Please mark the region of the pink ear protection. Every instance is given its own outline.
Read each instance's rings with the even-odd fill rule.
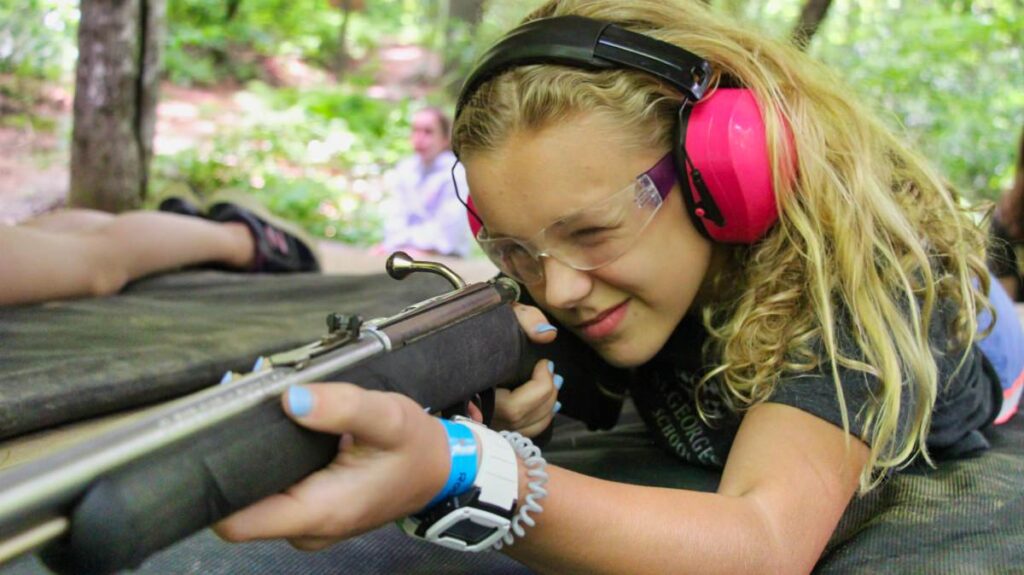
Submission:
[[[757,241],[778,219],[765,127],[760,110],[751,90],[721,87],[709,97],[692,106],[684,105],[680,112],[682,119],[677,125],[676,165],[681,177],[688,173],[690,186],[682,185],[688,213],[706,236],[718,242],[743,244]]]
[[[765,128],[760,108],[751,91],[744,88],[719,88],[705,98],[712,74],[710,63],[686,50],[610,23],[577,16],[564,16],[536,20],[512,30],[486,53],[463,86],[456,110],[456,119],[465,104],[484,82],[511,68],[534,64],[559,65],[599,70],[628,68],[651,74],[679,90],[685,98],[674,131],[674,158],[687,211],[697,229],[708,238],[718,242],[744,244],[757,241],[779,219]],[[482,225],[470,200],[466,205],[474,235]],[[791,138],[786,139],[786,149],[793,150]]]

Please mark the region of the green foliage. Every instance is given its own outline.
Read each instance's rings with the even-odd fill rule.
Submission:
[[[462,22],[449,22],[448,41],[445,46],[445,60],[448,65],[448,74],[442,83],[455,95],[461,86],[461,82],[470,72],[477,58],[481,54],[503,34],[516,25],[527,15],[541,4],[544,0],[520,0],[516,2],[505,2],[498,0],[486,3],[483,20],[473,29]]]
[[[20,0],[0,3],[0,74],[11,74],[24,77],[56,79],[71,69],[75,56],[75,39],[78,17],[77,0]]]
[[[330,69],[343,50],[349,59],[364,60],[382,40],[399,43],[422,44],[432,31],[422,23],[432,3],[414,0],[366,0],[364,10],[350,14],[344,47],[338,44],[344,16],[340,0],[240,0],[236,12],[228,18],[228,0],[171,0],[168,5],[168,40],[165,58],[166,75],[175,83],[209,85],[226,79],[242,82],[263,78],[260,61],[271,56],[292,56]]]
[[[228,79],[243,82],[259,77],[259,58],[264,56],[287,55],[308,56],[315,53],[325,38],[329,38],[340,15],[324,0],[239,0],[235,13],[229,16],[228,0],[172,0],[168,3],[167,18],[168,35],[165,56],[165,68],[169,79],[180,84],[211,84]]]
[[[409,127],[407,103],[395,104],[369,98],[359,90],[339,88],[303,90],[273,89],[259,83],[254,83],[236,98],[243,109],[233,121],[233,128],[221,131],[205,145],[168,156],[156,157],[154,171],[158,180],[185,181],[201,195],[208,196],[223,189],[241,189],[253,194],[274,212],[298,223],[313,233],[357,244],[368,245],[380,240],[383,216],[377,211],[382,199],[380,175],[410,151],[407,139]]]
[[[938,1],[877,4],[863,1],[856,7],[840,4],[816,47],[818,55],[845,71],[846,79],[903,125],[922,151],[937,162],[939,166],[969,197],[995,199],[1010,182],[1016,154],[1016,144],[1024,124],[1024,7],[1015,0],[990,0],[970,2]]]
[[[995,199],[1012,181],[1017,142],[1024,127],[1024,8],[1018,0],[835,0],[809,51],[841,72],[847,84],[880,111],[893,127],[904,132],[970,199]],[[736,0],[720,0],[720,6],[778,34],[788,34],[802,6],[800,0],[775,0],[745,4]]]

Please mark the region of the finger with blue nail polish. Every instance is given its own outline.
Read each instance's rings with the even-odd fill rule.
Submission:
[[[280,398],[280,407],[303,428],[338,438],[329,442],[338,454],[329,464],[288,488],[285,493],[267,497],[233,514],[216,525],[214,531],[231,541],[244,541],[261,539],[287,539],[301,549],[315,549],[376,528],[420,510],[445,485],[450,473],[450,448],[443,424],[423,412],[423,407],[404,395],[363,389],[346,382],[304,384],[285,389]],[[277,449],[288,450],[294,446],[278,445]]]
[[[530,340],[537,343],[551,343],[557,336],[558,328],[550,322],[541,310],[535,307],[519,304],[515,304],[513,308],[516,314],[518,322],[523,332],[528,335]]]
[[[564,384],[564,377],[558,374],[555,374],[553,380],[554,385],[556,390],[560,391]]]
[[[561,410],[562,406],[561,402],[556,401],[552,410],[553,414],[557,413]]]
[[[287,401],[288,411],[293,415],[297,417],[304,417],[312,413],[314,404],[314,397],[310,390],[302,386],[291,386],[287,391]]]

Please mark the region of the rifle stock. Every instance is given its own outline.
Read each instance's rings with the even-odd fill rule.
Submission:
[[[180,402],[183,407],[129,424],[130,429],[110,432],[78,447],[78,454],[61,454],[32,463],[36,470],[62,465],[87,480],[72,484],[66,480],[44,492],[27,488],[33,469],[17,469],[0,476],[0,529],[9,534],[56,516],[67,519],[67,531],[40,554],[47,566],[61,573],[108,573],[136,566],[151,554],[264,497],[284,489],[327,464],[337,455],[338,437],[306,430],[293,423],[279,407],[279,394],[290,384],[317,381],[349,381],[367,388],[402,393],[431,408],[443,408],[500,385],[512,385],[527,380],[537,357],[521,329],[509,304],[519,295],[514,285],[499,281],[469,286],[417,305],[361,331],[359,336],[291,365],[248,376],[224,389],[198,393],[199,400]],[[110,452],[125,451],[132,430],[145,430],[148,423],[162,439],[115,461]],[[186,421],[187,432],[158,433],[169,419]],[[82,463],[98,459],[106,462],[84,473]],[[201,414],[205,408],[219,415],[204,424]],[[26,492],[32,494],[21,503],[10,503]],[[338,356],[355,355],[355,360],[338,362]],[[258,392],[245,392],[244,386],[259,387]],[[237,385],[242,389],[232,395],[230,388]],[[104,451],[97,454],[87,453],[90,448]]]

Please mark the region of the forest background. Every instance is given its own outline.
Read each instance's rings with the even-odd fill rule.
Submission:
[[[145,183],[132,201],[144,206],[172,184],[186,184],[202,196],[229,188],[253,193],[274,211],[303,225],[314,234],[356,245],[370,245],[380,240],[389,168],[411,151],[408,138],[411,111],[427,103],[450,108],[461,80],[480,51],[534,7],[540,0],[166,0],[158,81],[154,145]],[[885,120],[916,143],[972,201],[996,199],[1012,180],[1018,139],[1024,126],[1024,2],[1015,0],[710,0],[711,5],[803,45],[810,53],[838,69],[858,95],[885,112]],[[83,5],[76,0],[0,0],[0,221],[14,222],[69,202],[75,72]],[[81,0],[92,8],[133,0]],[[89,201],[71,194],[71,203],[89,205]]]

